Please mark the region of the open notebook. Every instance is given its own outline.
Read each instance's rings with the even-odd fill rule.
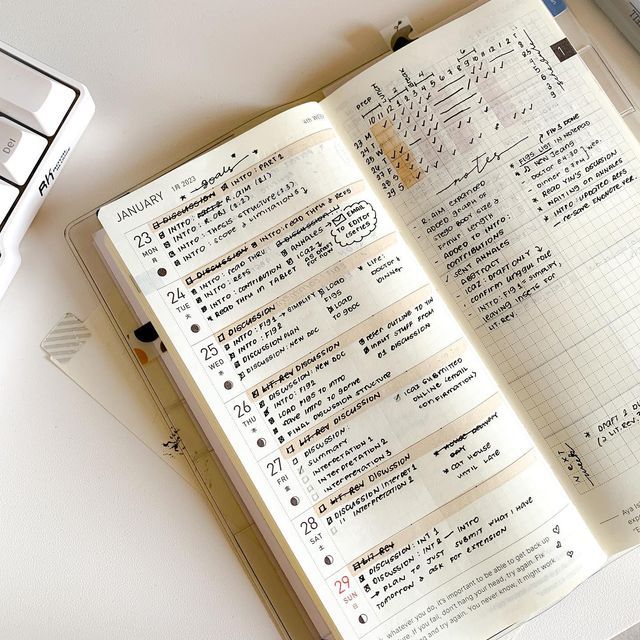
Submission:
[[[638,542],[640,427],[639,147],[546,8],[537,0],[494,0],[432,32],[354,77],[325,100],[295,107],[100,209],[104,251],[161,337],[187,395],[193,396],[208,436],[221,446],[309,598],[337,638],[491,638],[554,603],[615,555]]]

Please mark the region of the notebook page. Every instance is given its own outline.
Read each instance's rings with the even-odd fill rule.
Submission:
[[[489,636],[548,606],[599,566],[605,558],[434,289],[317,104],[308,104],[291,110],[101,209],[99,218],[137,287],[154,323],[213,424],[218,421],[222,436],[272,526],[343,638],[381,638],[412,625],[418,638],[437,633],[444,638],[460,637],[473,628]]]
[[[494,0],[395,53],[341,88],[323,103],[381,195],[409,231],[437,279],[526,410],[552,463],[592,526],[613,551],[638,542],[640,529],[631,514],[639,508],[638,463],[640,456],[640,309],[636,303],[640,292],[638,247],[640,239],[638,146],[544,6],[539,0]]]

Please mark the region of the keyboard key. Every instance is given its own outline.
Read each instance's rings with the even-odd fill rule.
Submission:
[[[19,191],[15,186],[2,181],[0,181],[0,222],[4,218],[17,198]]]
[[[9,285],[20,263],[19,244],[33,218],[58,177],[66,159],[77,143],[92,116],[94,109],[93,101],[83,85],[59,72],[42,67],[38,62],[25,56],[7,44],[0,42],[0,300]]]
[[[3,117],[0,117],[0,177],[4,178],[19,185],[23,185],[26,181],[47,145],[47,139],[34,133]]]
[[[0,111],[12,118],[25,124],[48,136],[55,132],[72,103],[76,95],[73,90],[38,71],[4,53],[0,52]]]

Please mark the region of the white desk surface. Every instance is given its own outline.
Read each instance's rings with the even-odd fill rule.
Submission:
[[[464,0],[328,1],[237,2],[217,0],[103,2],[4,0],[0,22],[0,39],[86,83],[97,105],[96,116],[22,244],[23,265],[0,307],[0,638],[277,638],[274,628],[199,493],[46,359],[39,345],[46,332],[69,310],[82,319],[99,305],[62,236],[68,222],[264,109],[314,90],[384,50],[376,30],[407,14],[420,31],[470,2]],[[600,572],[568,598],[524,627],[518,639],[608,639],[640,619],[640,553],[633,551]],[[589,0],[574,0],[572,7],[588,19],[597,38],[613,32]],[[624,54],[625,44],[613,47]]]

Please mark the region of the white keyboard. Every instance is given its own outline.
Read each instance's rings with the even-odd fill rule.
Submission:
[[[86,88],[81,84],[38,62],[0,42],[0,299],[8,287],[20,264],[19,243],[59,174],[62,167],[93,115],[94,104]]]

